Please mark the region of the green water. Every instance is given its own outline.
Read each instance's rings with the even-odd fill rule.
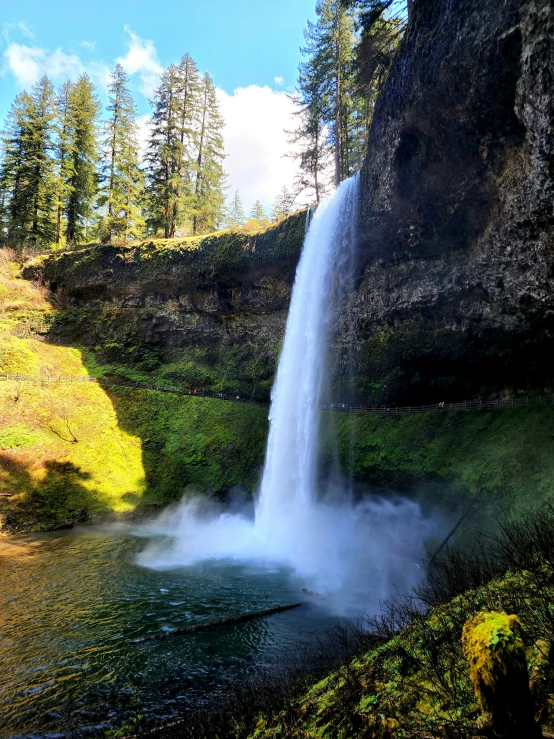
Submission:
[[[301,585],[289,572],[236,561],[211,561],[161,572],[138,566],[134,560],[146,542],[124,530],[109,529],[49,534],[0,542],[0,737],[75,736],[85,732],[118,726],[140,713],[151,721],[173,716],[191,704],[260,669],[279,664],[283,657],[316,640],[335,619],[316,606],[305,606],[290,612],[212,631],[134,645],[130,640],[149,634],[302,600]]]

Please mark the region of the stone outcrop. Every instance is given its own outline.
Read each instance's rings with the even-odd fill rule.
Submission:
[[[343,360],[337,364],[339,393],[370,402],[418,403],[520,392],[543,392],[554,387],[554,370],[551,361],[554,331],[554,9],[550,0],[416,0],[411,21],[377,105],[369,137],[368,155],[362,174],[359,253],[356,284],[349,311],[336,318]],[[130,335],[167,355],[180,347],[206,347],[212,352],[206,361],[224,363],[236,348],[261,358],[267,382],[274,368],[304,229],[302,213],[259,236],[224,235],[172,247],[156,245],[125,249],[108,246],[45,260],[26,269],[28,276],[42,279],[66,305],[105,312],[80,330],[80,340],[101,344],[108,336],[122,342]],[[347,365],[354,356],[358,380],[353,389]],[[76,332],[60,324],[55,330]]]
[[[359,283],[355,298],[354,327],[359,371],[368,384],[380,385],[377,395],[389,399],[453,399],[510,390],[541,390],[554,383],[554,372],[548,358],[554,347],[554,139],[554,6],[547,0],[416,0],[413,18],[377,106],[369,140],[369,152],[363,172],[360,238]]]
[[[24,276],[46,285],[63,310],[45,330],[49,340],[95,347],[102,361],[141,364],[143,369],[152,369],[152,361],[199,364],[218,368],[218,380],[230,363],[236,365],[230,375],[234,381],[224,387],[229,391],[250,392],[255,385],[255,395],[267,397],[284,328],[295,271],[305,232],[306,214],[298,213],[260,233],[224,232],[210,236],[171,241],[153,241],[134,246],[96,245],[84,250],[37,258],[25,267]],[[192,373],[191,384],[208,388],[211,380]],[[179,381],[180,370],[177,366],[173,380]],[[232,384],[237,377],[241,385]]]

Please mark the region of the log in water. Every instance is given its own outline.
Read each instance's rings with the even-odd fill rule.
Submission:
[[[130,641],[130,643],[141,643],[149,641],[159,640],[177,636],[211,630],[224,626],[247,622],[259,618],[265,617],[297,608],[305,604],[301,602],[299,603],[286,605],[255,612],[243,614],[236,616],[198,624],[188,627],[177,629],[167,632],[149,635],[136,639]]]

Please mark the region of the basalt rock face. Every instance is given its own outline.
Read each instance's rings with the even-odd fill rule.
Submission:
[[[35,259],[25,267],[24,276],[44,283],[63,309],[46,331],[48,340],[96,348],[100,360],[109,363],[138,364],[140,369],[153,369],[153,364],[182,363],[169,371],[172,381],[186,380],[187,372],[191,385],[214,389],[218,381],[226,381],[218,390],[250,392],[267,397],[284,328],[295,271],[305,232],[306,214],[299,213],[260,233],[226,232],[196,239],[151,242],[133,246],[97,245],[84,250]],[[216,372],[199,371],[198,366],[218,368]]]
[[[368,156],[362,172],[357,276],[349,307],[337,317],[339,349],[336,399],[406,404],[457,400],[516,392],[543,392],[554,387],[554,269],[554,11],[551,0],[415,0],[413,17],[378,102],[369,136]],[[53,338],[102,346],[154,348],[164,363],[178,350],[203,351],[202,362],[224,368],[233,362],[250,383],[261,377],[267,394],[285,324],[287,308],[306,221],[301,213],[259,236],[222,235],[180,245],[147,245],[137,248],[97,247],[84,252],[45,259],[27,268],[26,275],[44,281],[72,311],[49,330]]]
[[[354,298],[354,323],[341,329],[355,342],[358,374],[363,378],[360,392],[377,400],[420,401],[448,400],[512,390],[540,391],[554,384],[554,365],[548,359],[554,349],[554,36],[554,7],[550,0],[416,0],[413,19],[377,105],[369,139],[369,153],[362,173],[358,286]]]

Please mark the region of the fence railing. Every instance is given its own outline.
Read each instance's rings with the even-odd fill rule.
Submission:
[[[495,410],[538,407],[549,407],[554,405],[554,395],[545,397],[541,396],[487,400],[469,400],[453,403],[440,402],[429,405],[419,405],[397,406],[389,405],[377,406],[351,405],[342,403],[322,404],[322,410],[344,413],[371,414],[385,416],[401,416],[424,413],[481,410]],[[155,384],[91,377],[52,375],[29,376],[25,375],[4,374],[0,376],[0,381],[29,382],[46,384],[55,383],[94,383],[104,386],[125,387],[138,390],[146,390],[172,394],[246,403],[263,406],[267,406],[268,402],[233,394],[211,392],[200,390],[189,391]]]

